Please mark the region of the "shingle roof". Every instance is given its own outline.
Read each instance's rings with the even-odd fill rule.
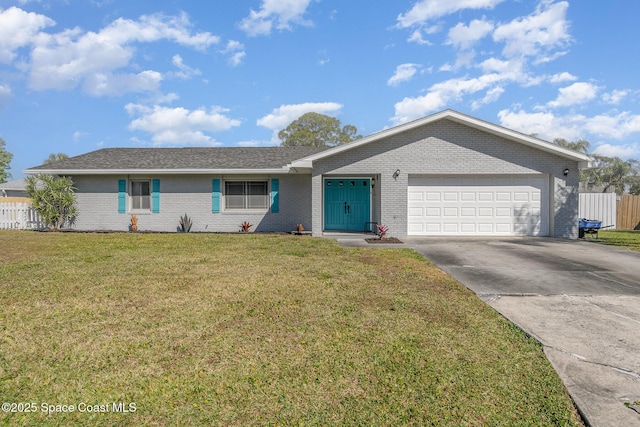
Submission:
[[[0,189],[7,190],[20,191],[24,191],[26,188],[26,183],[25,179],[19,179],[21,180],[16,180],[3,183],[0,183]]]
[[[145,170],[180,169],[185,170],[242,169],[276,169],[281,168],[294,161],[322,151],[327,148],[301,147],[214,147],[212,148],[107,148],[31,168],[28,171],[50,170],[54,171],[73,170]]]

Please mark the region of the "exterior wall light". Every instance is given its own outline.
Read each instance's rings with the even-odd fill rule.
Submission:
[[[570,170],[567,168],[566,167],[563,171],[563,175],[566,176],[568,175]]]
[[[397,179],[400,174],[400,169],[398,169],[393,173],[392,177],[395,179]]]

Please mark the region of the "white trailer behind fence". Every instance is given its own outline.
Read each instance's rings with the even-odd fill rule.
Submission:
[[[602,221],[602,226],[612,229],[616,229],[617,210],[617,198],[616,193],[581,193],[579,196],[579,217],[582,218]]]
[[[43,225],[38,213],[34,210],[28,202],[17,202],[13,201],[9,202],[5,202],[0,197],[0,230],[16,230],[37,229],[42,228]]]

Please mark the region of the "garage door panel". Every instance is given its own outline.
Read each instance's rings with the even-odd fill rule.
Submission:
[[[441,216],[448,217],[457,217],[459,216],[458,212],[460,211],[456,208],[445,207],[443,210],[443,215]]]
[[[427,223],[424,228],[425,232],[431,234],[439,234],[443,232],[442,227],[440,223]]]
[[[471,208],[467,207],[464,207],[460,209],[460,215],[463,217],[475,217],[477,216],[476,209],[472,207]]]
[[[409,197],[408,234],[416,235],[549,235],[549,207],[548,177],[544,175],[514,177],[510,176],[471,177],[457,176],[449,177],[409,176]]]
[[[418,235],[427,232],[427,230],[422,223],[410,223],[409,226],[408,233],[411,234]]]
[[[511,224],[495,224],[495,229],[496,233],[510,234],[511,232]]]
[[[461,224],[460,228],[461,232],[471,234],[476,234],[477,230],[476,224],[474,223],[461,223]]]
[[[459,232],[459,224],[457,223],[445,223],[443,224],[442,225],[442,229],[444,233],[449,233],[458,234]]]
[[[411,201],[415,201],[420,202],[425,201],[425,194],[422,192],[417,192],[413,191],[408,194],[408,200]]]
[[[487,224],[479,223],[478,226],[478,231],[479,233],[488,234],[493,234],[494,232],[494,224]]]

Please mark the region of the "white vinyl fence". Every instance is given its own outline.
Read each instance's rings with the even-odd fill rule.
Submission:
[[[615,193],[581,193],[579,196],[579,217],[582,218],[602,221],[602,227],[606,227],[611,229],[615,229],[617,224],[616,225],[617,214],[616,210],[617,204],[617,197]]]
[[[29,203],[21,202],[4,202],[0,198],[0,230],[14,230],[37,229],[42,228],[43,225],[38,213],[31,207]]]

